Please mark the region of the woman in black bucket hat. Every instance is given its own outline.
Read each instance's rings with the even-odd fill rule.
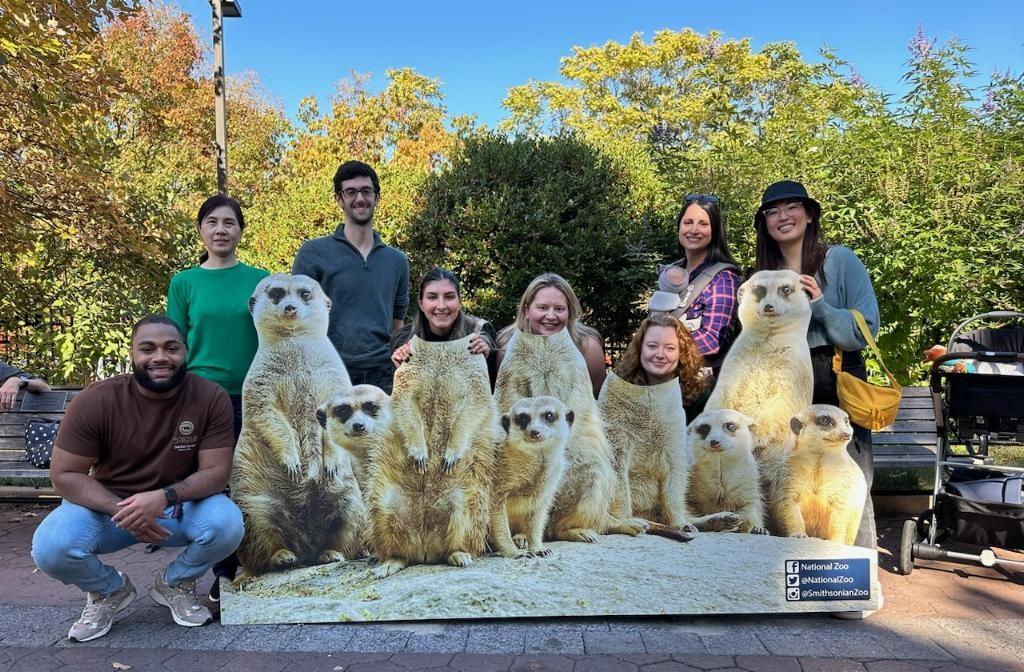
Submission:
[[[879,322],[879,309],[867,270],[852,250],[840,245],[828,245],[822,239],[820,227],[821,206],[799,182],[786,180],[774,183],[766,189],[754,218],[756,233],[756,271],[789,269],[801,274],[801,283],[811,300],[812,316],[808,332],[814,380],[813,403],[839,405],[832,362],[836,347],[843,351],[843,370],[866,379],[866,368],[860,351],[867,346],[850,310],[855,309],[863,315],[873,335],[877,333]],[[871,431],[853,423],[854,437],[847,450],[863,471],[868,487],[868,493],[855,545],[876,548],[875,525],[870,490],[873,477]]]

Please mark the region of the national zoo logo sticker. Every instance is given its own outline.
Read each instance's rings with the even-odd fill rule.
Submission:
[[[191,436],[194,430],[194,425],[191,421],[187,420],[183,420],[179,425],[178,429],[180,433],[184,436]]]
[[[785,561],[785,588],[787,601],[814,601],[865,600],[870,599],[870,560],[865,558],[855,559],[790,560]]]

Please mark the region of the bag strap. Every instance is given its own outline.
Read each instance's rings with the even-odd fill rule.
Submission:
[[[688,285],[686,293],[677,310],[681,309],[685,313],[692,305],[717,274],[724,270],[732,270],[738,273],[739,269],[735,265],[727,262],[718,262],[707,267],[700,272],[691,284]]]
[[[864,337],[867,344],[877,358],[882,369],[888,378],[892,387],[898,389],[902,389],[893,375],[888,369],[885,364],[881,353],[872,335],[865,319],[861,313],[855,309],[849,309],[855,320],[861,333]],[[835,348],[835,355],[833,359],[833,371],[837,373],[842,370],[842,350]]]

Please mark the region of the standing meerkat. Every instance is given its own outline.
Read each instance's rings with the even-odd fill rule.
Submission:
[[[617,487],[612,453],[592,390],[585,360],[567,330],[549,335],[528,334],[516,329],[507,344],[505,356],[499,369],[495,391],[499,411],[506,414],[520,398],[551,395],[573,410],[575,416],[566,450],[567,467],[553,505],[545,535],[550,540],[594,542],[599,534],[615,533],[637,535],[646,530],[646,522],[635,518],[623,519],[613,516],[610,509]]]
[[[706,515],[721,511],[732,511],[741,517],[736,531],[757,534],[768,534],[764,521],[764,509],[758,465],[753,455],[753,423],[750,418],[732,410],[706,411],[694,419],[687,431],[694,460],[686,499],[693,514]]]
[[[732,409],[753,419],[754,454],[760,466],[763,490],[771,520],[768,526],[774,533],[788,534],[780,520],[792,517],[791,503],[779,499],[777,486],[784,473],[786,458],[793,441],[790,419],[812,403],[813,381],[810,353],[806,335],[811,317],[809,299],[801,287],[798,273],[788,270],[756,272],[738,290],[738,315],[743,329],[730,348],[715,387],[706,405],[706,410]]]
[[[391,397],[377,386],[362,383],[331,397],[315,411],[317,419],[326,432],[327,440],[346,451],[351,459],[352,468],[360,488],[364,493],[367,486],[369,466],[372,452],[389,430],[391,423]]]
[[[838,407],[816,403],[791,420],[792,430],[797,437],[788,461],[781,495],[795,504],[789,517],[784,522],[791,536],[810,536],[850,545],[855,542],[867,495],[867,485],[862,471],[846,449],[853,435],[848,415]]]
[[[350,387],[348,372],[326,335],[330,302],[316,282],[305,276],[280,274],[267,277],[258,284],[249,302],[260,345],[243,384],[243,425],[234,455],[231,481],[232,497],[243,513],[246,533],[237,552],[241,565],[249,576],[293,566],[331,562],[358,557],[363,553],[360,532],[365,520],[365,512],[346,452],[326,442],[315,412],[321,402]]]
[[[469,352],[469,336],[454,341],[428,342],[414,336],[411,342],[411,358],[397,370],[394,383],[391,426],[373,453],[365,496],[370,522],[368,541],[373,554],[382,562],[373,570],[377,579],[389,576],[412,564],[445,562],[454,566],[467,566],[485,550],[490,511],[490,491],[493,479],[494,453],[501,434],[484,357]]]
[[[519,399],[501,421],[507,436],[499,446],[492,498],[491,539],[497,551],[505,557],[544,556],[551,552],[542,545],[544,531],[553,502],[565,468],[565,449],[575,414],[555,397],[543,396]]]
[[[725,509],[717,509],[708,515],[694,516],[686,507],[687,490],[692,459],[686,433],[686,419],[679,382],[675,379],[655,385],[639,385],[630,383],[611,371],[603,384],[598,403],[614,453],[619,488],[611,511],[620,518],[637,517],[681,529],[689,527],[691,531],[732,529],[740,522],[738,516]]]

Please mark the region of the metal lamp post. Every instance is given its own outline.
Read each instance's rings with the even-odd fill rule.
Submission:
[[[241,17],[241,9],[238,0],[209,0],[212,7],[213,17],[214,75],[216,131],[216,144],[217,184],[218,192],[227,195],[227,164],[226,109],[223,43],[223,17],[236,18]]]

